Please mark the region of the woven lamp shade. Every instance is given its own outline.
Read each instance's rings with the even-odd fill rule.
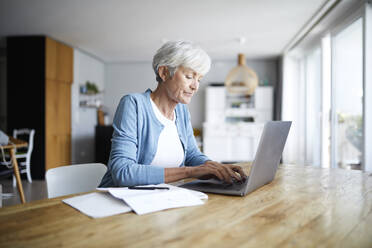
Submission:
[[[228,74],[225,81],[225,85],[227,89],[230,93],[237,93],[249,95],[252,95],[258,85],[258,77],[256,73],[251,69],[245,65],[245,58],[244,54],[238,54],[238,66],[234,67]]]

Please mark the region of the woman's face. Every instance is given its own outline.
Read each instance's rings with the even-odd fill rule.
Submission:
[[[192,97],[197,91],[199,87],[199,83],[203,76],[191,69],[180,66],[177,69],[173,77],[166,80],[161,83],[164,83],[167,94],[174,102],[186,104],[190,103]]]

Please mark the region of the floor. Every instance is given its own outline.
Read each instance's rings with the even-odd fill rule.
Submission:
[[[32,183],[30,183],[26,180],[22,180],[22,183],[25,196],[27,202],[43,199],[47,198],[47,191],[46,184],[45,180],[35,180],[34,179]],[[12,180],[4,179],[6,180],[0,180],[0,184],[2,185],[2,194],[6,194],[2,197],[2,207],[10,206],[14,205],[19,204],[21,203],[17,187],[13,187],[13,184]]]

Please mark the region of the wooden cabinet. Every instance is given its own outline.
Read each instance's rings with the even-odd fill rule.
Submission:
[[[66,45],[49,38],[46,38],[46,65],[45,63],[46,71],[46,78],[49,79],[58,81],[67,82],[71,83],[73,79],[73,49]]]
[[[46,170],[62,165],[70,164],[71,156],[71,85],[73,78],[73,49],[63,44],[46,37],[46,106],[45,110],[46,116],[46,121],[45,125],[46,131]]]
[[[22,128],[24,127],[36,129],[34,150],[31,163],[32,173],[33,177],[38,178],[43,178],[46,170],[59,166],[70,164],[71,156],[71,86],[73,79],[73,49],[66,45],[44,36],[23,36],[21,37],[8,37],[7,42],[8,101],[8,132],[11,133],[14,128]]]

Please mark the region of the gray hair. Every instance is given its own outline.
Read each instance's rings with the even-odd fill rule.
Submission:
[[[211,60],[207,53],[201,48],[197,45],[191,42],[187,41],[170,41],[166,42],[160,49],[159,48],[153,58],[153,64],[152,62],[153,69],[156,75],[156,79],[159,83],[163,81],[162,80],[158,73],[159,66],[167,66],[171,77],[173,76],[179,66],[189,68],[202,75],[204,75],[209,71],[211,64]]]

